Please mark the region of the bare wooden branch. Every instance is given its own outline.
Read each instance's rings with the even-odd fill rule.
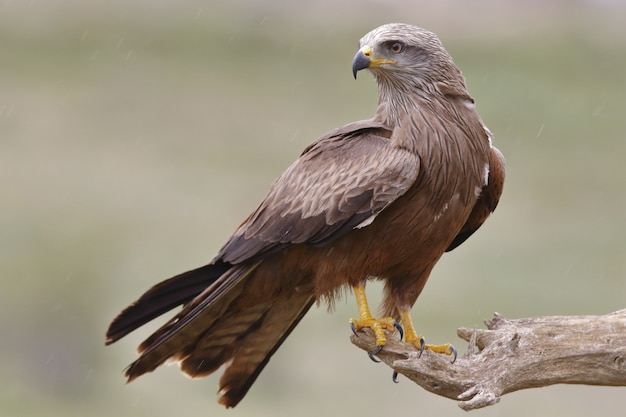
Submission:
[[[469,343],[467,353],[453,364],[448,356],[426,351],[420,357],[417,348],[390,337],[386,346],[377,356],[397,372],[405,376],[430,392],[460,401],[458,405],[465,410],[477,409],[497,403],[502,395],[522,389],[541,387],[560,383],[614,386],[626,386],[626,309],[602,316],[564,316],[542,317],[509,320],[496,313],[492,319],[486,322],[487,329],[458,328],[457,335]],[[367,351],[373,351],[375,347],[373,332],[367,328],[351,339],[354,344]]]

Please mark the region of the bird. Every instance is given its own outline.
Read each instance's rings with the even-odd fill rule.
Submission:
[[[456,351],[451,344],[429,345],[415,329],[409,314],[439,258],[465,242],[495,210],[503,190],[505,163],[502,153],[492,144],[492,135],[480,117],[461,72],[435,34],[412,24],[392,23],[375,28],[360,39],[358,50],[351,63],[354,79],[360,70],[369,70],[378,86],[378,105],[373,117],[334,129],[309,145],[272,185],[262,202],[241,224],[209,263],[156,284],[121,312],[112,322],[105,335],[107,346],[173,308],[182,309],[138,346],[139,357],[125,370],[129,382],[169,361],[178,362],[182,372],[193,378],[208,375],[223,367],[218,390],[218,402],[228,408],[238,405],[281,344],[315,303],[330,303],[351,288],[357,301],[358,317],[349,320],[354,333],[369,327],[375,334],[376,347],[371,357],[383,350],[389,336],[401,329],[406,342],[419,348],[456,357]],[[384,282],[380,316],[372,315],[364,289],[370,279]]]

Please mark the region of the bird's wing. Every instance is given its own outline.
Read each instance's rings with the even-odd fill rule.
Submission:
[[[496,148],[492,146],[490,150],[489,161],[489,170],[487,183],[483,188],[468,219],[458,234],[447,249],[446,252],[453,250],[467,240],[484,222],[496,208],[502,193],[505,175],[505,161],[501,152]]]
[[[419,170],[419,159],[416,154],[393,145],[393,132],[383,124],[370,120],[350,124],[329,133],[307,148],[303,153],[281,176],[274,184],[261,204],[238,229],[215,258],[230,263],[237,263],[293,244],[306,243],[314,245],[322,245],[335,239],[354,228],[368,226],[384,208],[406,192],[415,181]]]
[[[223,396],[221,400],[226,406],[233,406],[241,399],[269,358],[313,303],[314,295],[305,292],[283,300],[268,300],[250,305],[240,301],[249,296],[243,282],[262,262],[257,256],[296,243],[323,244],[356,227],[366,227],[387,206],[408,190],[417,178],[419,167],[418,155],[393,145],[392,132],[383,125],[372,121],[364,121],[348,125],[326,135],[305,150],[299,159],[277,180],[260,206],[238,229],[213,262],[232,266],[199,295],[189,302],[181,312],[158,330],[140,345],[141,356],[128,367],[126,374],[130,381],[142,374],[151,371],[169,359],[180,360],[183,371],[192,376],[207,375],[224,363],[230,363],[220,383]],[[247,354],[239,352],[245,346]],[[154,294],[163,292],[158,287]],[[256,331],[262,324],[263,332]]]

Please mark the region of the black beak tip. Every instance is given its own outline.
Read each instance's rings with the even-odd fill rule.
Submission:
[[[352,63],[352,72],[355,79],[357,78],[357,72],[363,69],[369,68],[369,67],[371,63],[370,59],[366,56],[360,51],[359,50],[355,56]]]

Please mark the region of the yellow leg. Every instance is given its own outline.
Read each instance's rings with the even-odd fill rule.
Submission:
[[[424,343],[424,338],[416,333],[410,314],[409,310],[398,310],[401,318],[401,322],[404,328],[405,340],[408,343],[412,344],[421,350],[426,349],[438,353],[453,355],[453,363],[456,358],[457,352],[455,348],[450,344],[432,345]]]
[[[387,317],[379,319],[373,318],[370,311],[367,300],[364,285],[358,285],[353,287],[353,289],[356,299],[359,312],[359,319],[350,318],[350,322],[354,331],[364,328],[370,328],[374,331],[376,339],[376,346],[381,349],[386,343],[386,337],[383,330],[395,331],[396,327],[395,320],[393,317]]]

